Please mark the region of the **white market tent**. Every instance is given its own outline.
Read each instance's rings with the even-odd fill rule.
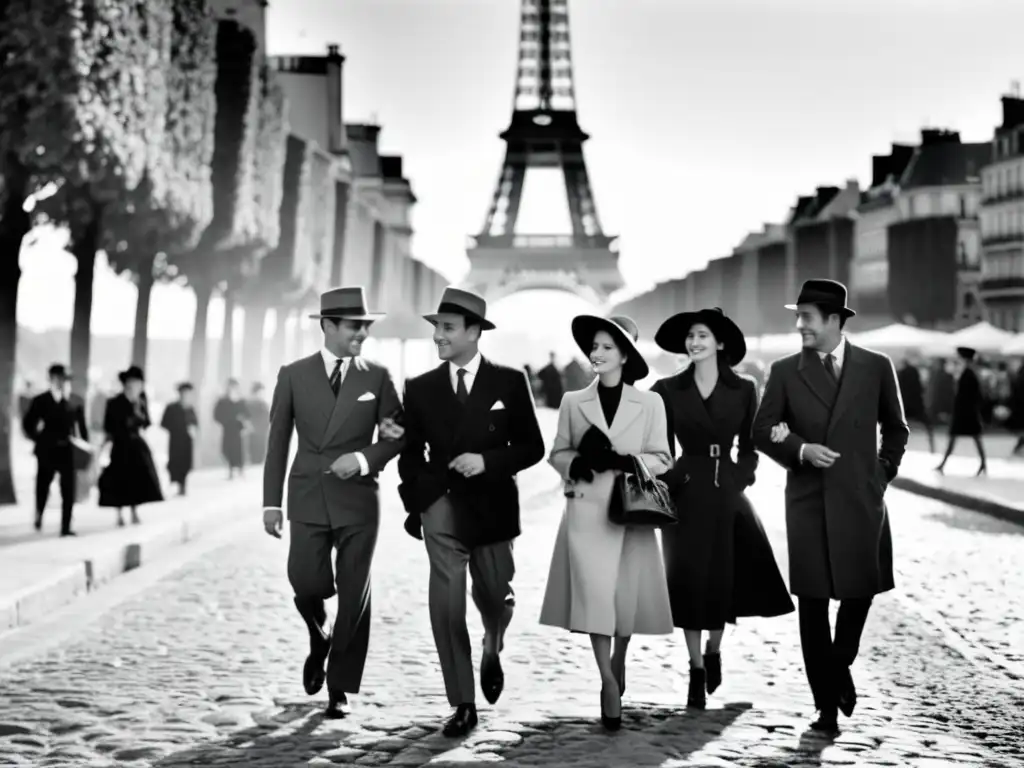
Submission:
[[[768,334],[758,337],[748,338],[748,351],[756,354],[767,355],[785,355],[801,351],[802,344],[800,334],[793,332],[780,334]]]
[[[1006,344],[1002,347],[1001,352],[1002,354],[1010,356],[1019,356],[1024,355],[1024,333],[1020,333],[1015,336]]]
[[[850,334],[850,340],[858,345],[881,351],[909,350],[914,349],[936,349],[947,347],[952,350],[953,345],[949,341],[949,334],[941,332],[897,323],[869,331]]]
[[[1014,334],[996,327],[987,322],[983,321],[949,335],[949,341],[956,347],[970,347],[983,354],[1000,354],[1005,346],[1014,339]]]

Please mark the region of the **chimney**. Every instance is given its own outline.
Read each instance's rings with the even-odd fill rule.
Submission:
[[[343,117],[343,81],[342,81],[344,58],[340,53],[338,44],[330,44],[326,59],[327,76],[326,80],[328,117],[328,133],[329,151],[334,154],[343,154],[346,149],[346,134]]]
[[[1012,129],[1024,124],[1024,99],[1016,95],[1002,96],[1003,119],[1001,128],[1006,129]]]
[[[922,146],[927,146],[939,144],[960,144],[960,136],[959,132],[946,129],[925,128],[921,132],[921,142]]]
[[[397,180],[403,179],[403,158],[400,156],[381,155],[380,158],[381,175],[384,179]]]

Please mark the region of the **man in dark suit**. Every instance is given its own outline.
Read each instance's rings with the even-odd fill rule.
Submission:
[[[74,536],[71,526],[75,496],[75,462],[76,440],[83,446],[89,439],[83,400],[70,393],[68,385],[71,375],[62,364],[54,364],[48,369],[49,389],[33,398],[22,420],[23,433],[35,444],[34,452],[37,458],[37,474],[35,492],[36,509],[35,530],[41,530],[43,513],[48,500],[50,488],[55,475],[59,477],[62,505],[61,536]]]
[[[270,424],[264,471],[264,528],[278,539],[283,525],[282,497],[293,427],[298,437],[297,451],[288,476],[289,551],[287,568],[296,606],[310,633],[310,651],[302,671],[306,693],[317,694],[325,682],[324,660],[329,699],[325,717],[344,717],[348,708],[347,694],[359,692],[368,645],[370,625],[370,569],[378,533],[379,513],[377,475],[401,449],[401,406],[388,369],[359,357],[370,324],[383,315],[367,312],[362,287],[332,289],[321,296],[321,312],[311,317],[319,319],[325,344],[319,352],[280,368],[270,410]],[[327,630],[324,600],[338,594],[336,621],[332,632]],[[332,548],[336,553],[335,569],[331,561]],[[380,424],[377,442],[373,436]]]
[[[512,542],[520,534],[519,501],[515,475],[543,460],[545,449],[530,387],[522,370],[496,365],[481,357],[477,347],[482,331],[495,328],[486,318],[486,302],[476,294],[449,287],[444,292],[437,313],[424,317],[435,326],[434,338],[442,365],[407,382],[405,389],[405,446],[399,459],[400,494],[408,514],[405,527],[413,537],[424,539],[430,565],[429,602],[432,627],[450,705],[456,708],[444,728],[445,736],[463,736],[477,724],[471,647],[466,622],[466,570],[472,574],[474,601],[481,615],[484,631],[480,676],[483,693],[492,705],[502,693],[504,681],[499,655],[515,603],[511,583],[515,572]]]
[[[891,536],[883,494],[899,469],[909,435],[894,367],[889,357],[854,345],[843,338],[843,326],[856,313],[846,306],[847,290],[840,282],[811,279],[804,284],[796,304],[786,307],[795,310],[804,350],[773,363],[754,426],[755,446],[789,470],[786,487],[786,510],[791,592],[799,598],[800,633],[806,672],[819,716],[811,728],[830,733],[838,732],[837,711],[851,716],[857,699],[851,671],[873,596],[894,588]],[[833,639],[829,619],[829,599],[841,600]],[[881,425],[881,449],[877,446],[876,425]]]

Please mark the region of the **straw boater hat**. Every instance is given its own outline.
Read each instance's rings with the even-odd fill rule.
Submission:
[[[461,315],[474,323],[479,324],[482,330],[495,330],[495,325],[486,319],[487,305],[486,300],[473,292],[449,286],[444,290],[436,312],[422,316],[430,323],[436,325],[440,314],[456,314]]]
[[[598,331],[605,331],[613,337],[626,357],[626,361],[623,367],[623,379],[630,383],[644,379],[649,373],[649,367],[636,345],[639,335],[638,329],[634,321],[626,316],[615,316],[607,318],[595,315],[584,314],[573,318],[571,326],[574,339],[584,355],[590,356],[594,338]]]
[[[846,318],[854,317],[857,313],[847,306],[848,292],[845,285],[837,281],[826,279],[811,279],[804,282],[799,295],[795,304],[784,305],[786,309],[796,311],[799,304],[811,304],[822,305],[833,310]]]
[[[653,338],[658,346],[668,352],[686,355],[686,338],[693,325],[698,324],[706,325],[718,343],[723,345],[722,353],[730,367],[738,365],[746,355],[747,349],[744,335],[736,323],[726,316],[720,308],[714,307],[691,312],[678,313],[664,321]]]
[[[321,294],[320,299],[320,313],[308,315],[313,319],[345,319],[372,322],[384,317],[385,313],[376,313],[368,311],[363,286],[343,287],[331,289]]]

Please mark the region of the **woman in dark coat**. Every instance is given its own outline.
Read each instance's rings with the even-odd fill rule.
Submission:
[[[957,380],[955,395],[949,429],[949,438],[946,451],[940,464],[935,470],[942,474],[944,466],[954,450],[958,436],[967,436],[973,439],[980,458],[980,466],[975,475],[979,476],[987,472],[986,457],[982,440],[982,415],[983,395],[980,380],[972,365],[976,352],[973,348],[962,347],[957,349],[959,374]]]
[[[110,460],[99,479],[99,507],[117,507],[118,515],[117,526],[124,526],[121,509],[126,506],[131,508],[132,524],[139,524],[137,506],[145,503],[163,501],[163,496],[152,454],[142,434],[143,430],[151,425],[146,397],[143,391],[144,375],[140,367],[133,366],[118,375],[124,391],[107,402],[104,418],[104,430],[106,441],[111,443]]]
[[[160,426],[168,432],[169,441],[167,466],[171,482],[179,485],[179,495],[185,495],[188,476],[193,468],[194,454],[194,435],[198,427],[198,420],[191,399],[193,391],[193,385],[186,382],[178,385],[179,400],[166,406]]]
[[[247,404],[240,396],[238,380],[231,379],[228,383],[228,393],[216,403],[214,410],[214,419],[222,428],[222,454],[229,466],[229,479],[233,479],[236,471],[242,476],[245,460],[245,453],[243,436],[249,425],[249,410]]]
[[[740,616],[780,616],[795,610],[764,529],[743,491],[754,483],[758,457],[753,445],[752,426],[758,403],[756,384],[731,370],[747,353],[742,331],[717,308],[676,315],[663,323],[654,340],[668,352],[688,355],[693,363],[683,372],[657,382],[652,390],[662,397],[666,409],[670,444],[674,453],[677,438],[682,453],[674,468],[661,478],[669,485],[679,513],[680,523],[663,531],[662,542],[674,625],[683,629],[690,658],[689,706],[705,707],[706,697],[722,683],[720,649],[725,623],[735,623]],[[709,632],[706,652],[701,654],[702,632]],[[737,460],[732,460],[733,443],[738,443]]]

